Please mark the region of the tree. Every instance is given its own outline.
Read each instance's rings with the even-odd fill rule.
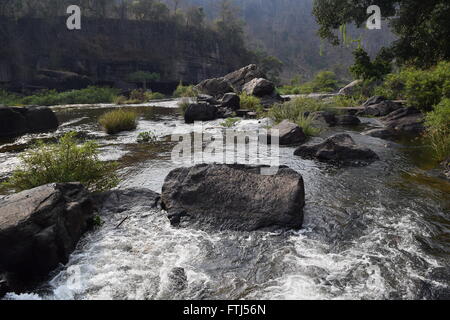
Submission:
[[[378,0],[376,4],[381,8],[382,16],[388,20],[392,31],[398,36],[398,40],[394,42],[390,49],[400,64],[412,63],[422,67],[433,65],[440,60],[450,59],[450,5],[450,1],[444,0],[425,1],[421,0]],[[319,35],[329,40],[336,45],[341,43],[335,31],[344,24],[353,23],[360,27],[369,19],[366,11],[369,6],[374,4],[372,0],[315,0],[313,12],[320,26]]]
[[[186,10],[186,24],[189,26],[199,27],[203,27],[205,19],[205,14],[202,7],[191,7]]]
[[[153,73],[142,71],[138,71],[128,75],[128,80],[134,82],[142,82],[144,90],[145,89],[147,89],[147,82],[150,81],[156,81],[160,80],[160,75],[157,73]]]
[[[355,49],[353,53],[355,59],[355,63],[350,67],[350,71],[354,76],[355,78],[365,80],[382,80],[386,75],[392,71],[391,64],[392,57],[386,49],[382,49],[377,57],[372,62],[370,57],[364,49],[359,47],[360,48]]]

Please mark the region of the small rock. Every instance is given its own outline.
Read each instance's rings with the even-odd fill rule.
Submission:
[[[336,124],[339,125],[357,125],[361,124],[361,123],[360,119],[356,116],[352,115],[339,115],[335,117],[336,119]]]
[[[370,98],[363,104],[363,107],[367,107],[369,106],[378,104],[386,100],[388,100],[382,96],[374,96]]]
[[[371,162],[379,159],[376,153],[367,148],[361,147],[356,144],[349,134],[338,134],[326,139],[323,143],[312,145],[304,145],[299,147],[294,153],[295,155],[307,158],[314,158],[323,161],[339,162],[345,164],[353,164],[357,161]]]
[[[304,143],[307,139],[307,137],[304,133],[302,128],[295,124],[287,120],[284,120],[279,124],[273,127],[272,130],[279,130],[279,145],[288,145],[299,144]]]
[[[217,107],[211,105],[207,103],[197,103],[193,104],[190,104],[186,110],[184,116],[186,124],[187,123],[192,123],[195,121],[208,121],[217,119],[218,110]]]
[[[233,93],[228,93],[224,95],[220,102],[220,107],[226,108],[234,111],[240,109],[240,98],[237,94]]]
[[[394,130],[389,128],[375,128],[377,129],[372,129],[364,132],[361,134],[383,139],[395,138],[398,134],[399,133]]]
[[[181,291],[186,289],[188,284],[188,281],[187,276],[185,272],[185,269],[180,267],[176,267],[171,270],[168,275],[169,284],[169,288],[174,291]]]

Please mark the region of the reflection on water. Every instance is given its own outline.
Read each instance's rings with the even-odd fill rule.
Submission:
[[[85,235],[67,266],[56,271],[51,280],[34,293],[21,296],[10,293],[8,298],[59,299],[380,299],[449,298],[450,267],[450,185],[431,170],[425,146],[403,145],[357,134],[346,128],[336,128],[332,130],[351,133],[356,141],[376,151],[382,159],[367,167],[339,168],[293,156],[293,148],[281,148],[280,162],[303,174],[306,190],[305,224],[302,230],[278,233],[225,231],[214,233],[172,228],[163,211],[134,207],[131,211],[103,215],[104,226]],[[17,155],[30,146],[34,139],[52,139],[74,129],[82,139],[94,139],[100,144],[103,160],[119,160],[122,180],[120,187],[144,187],[160,192],[165,176],[177,166],[169,159],[174,144],[167,138],[175,131],[190,132],[191,126],[185,125],[177,112],[175,102],[165,102],[162,107],[135,106],[141,117],[137,130],[110,136],[103,133],[97,125],[97,118],[115,106],[64,108],[55,108],[62,125],[55,133],[26,136],[0,144],[1,177],[6,177],[17,164]],[[188,280],[187,288],[180,290],[172,288],[168,274],[175,267],[184,267]],[[159,139],[155,144],[136,144],[139,132],[153,130]],[[239,128],[254,129],[268,125],[254,120],[246,120],[238,124]],[[206,123],[212,130],[219,130],[221,120]],[[130,218],[118,229],[114,228],[126,215]],[[74,271],[79,273],[78,282],[73,284]]]

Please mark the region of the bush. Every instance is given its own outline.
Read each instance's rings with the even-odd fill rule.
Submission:
[[[21,105],[21,98],[19,95],[12,93],[8,92],[5,90],[0,90],[0,105],[10,106],[14,106]]]
[[[440,161],[446,159],[450,157],[450,99],[446,98],[440,102],[436,107],[435,105],[434,111],[430,112],[426,115],[426,122],[427,132],[426,134],[429,138],[436,155],[436,159]]]
[[[113,103],[116,98],[117,98],[118,90],[113,88],[107,88],[91,86],[85,89],[68,91],[59,93],[54,90],[43,91],[34,95],[22,98],[20,102],[24,105],[35,105],[48,106],[52,105],[75,104],[84,104],[107,103]]]
[[[197,96],[197,92],[196,91],[192,85],[188,86],[184,86],[181,81],[172,95],[175,97],[193,97]]]
[[[138,137],[137,138],[137,142],[140,143],[146,143],[155,142],[157,139],[155,133],[151,131],[146,131],[148,132],[143,132],[139,133]]]
[[[161,93],[157,92],[150,92],[152,93],[148,93],[147,98],[148,96],[148,100],[157,100],[164,99],[165,97],[165,95]]]
[[[301,114],[294,122],[300,127],[301,127],[306,136],[313,136],[318,135],[321,131],[321,129],[313,126],[313,121],[314,123],[315,118],[312,114],[307,115]]]
[[[91,141],[87,142],[79,147],[75,139],[76,133],[71,131],[65,135],[55,144],[45,144],[41,141],[33,148],[24,153],[21,157],[23,168],[16,170],[6,184],[7,186],[19,191],[25,190],[50,183],[57,183],[80,182],[87,188],[92,191],[102,191],[110,189],[114,187],[118,184],[118,180],[115,170],[117,166],[113,163],[101,162],[98,157],[98,145]]]
[[[438,105],[443,98],[450,98],[450,62],[441,62],[432,69],[424,70],[413,68],[408,68],[402,69],[398,74],[391,74],[387,76],[386,80],[382,86],[376,89],[376,93],[390,99],[406,99],[409,105],[417,108],[423,111],[430,111],[434,105]]]
[[[112,111],[106,113],[101,116],[98,122],[108,134],[112,134],[124,131],[130,131],[136,129],[137,125],[137,121],[138,115],[133,111],[128,111],[123,109],[120,109]]]
[[[223,123],[222,121],[221,126],[225,127],[230,128],[236,125],[241,119],[237,118],[227,118]]]
[[[125,96],[119,95],[121,96],[117,96],[114,100],[113,103],[119,105],[127,104],[128,100]]]
[[[353,51],[354,60],[355,60],[354,64],[350,67],[350,71],[356,79],[368,80],[370,81],[381,80],[388,74],[392,71],[391,63],[392,59],[392,54],[383,48],[378,56],[372,62],[368,54],[363,48],[359,47]]]
[[[283,104],[279,104],[274,106],[269,110],[268,115],[271,118],[277,123],[279,123],[286,119],[295,122],[302,115],[306,112],[313,112],[323,110],[325,107],[324,103],[318,100],[310,98],[299,97]]]
[[[240,94],[240,108],[244,110],[261,111],[263,108],[261,104],[261,100],[257,97],[248,94],[244,92]]]
[[[333,103],[336,107],[347,108],[355,107],[359,106],[367,100],[367,98],[362,95],[348,96],[338,95],[333,98]]]
[[[339,89],[340,85],[334,72],[330,71],[322,71],[317,73],[312,81],[304,83],[300,85],[298,84],[286,85],[282,87],[278,88],[278,92],[283,95],[305,94],[316,93],[328,93],[337,91]],[[294,83],[297,81],[291,81]]]

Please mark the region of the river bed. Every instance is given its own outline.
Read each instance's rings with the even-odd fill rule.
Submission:
[[[285,232],[240,232],[224,231],[212,233],[189,229],[172,228],[164,212],[136,207],[131,211],[103,216],[104,225],[84,235],[66,266],[62,266],[51,275],[51,279],[33,292],[22,294],[8,293],[6,299],[427,299],[450,298],[450,184],[430,168],[425,147],[400,144],[357,134],[364,128],[374,124],[373,119],[364,119],[366,124],[358,128],[336,127],[321,135],[328,136],[337,132],[348,132],[358,142],[374,150],[382,159],[368,166],[340,168],[293,156],[294,148],[284,146],[280,151],[280,162],[301,173],[304,179],[306,192],[305,223],[302,229]],[[108,136],[97,126],[97,118],[105,112],[118,106],[110,105],[53,107],[62,125],[55,133],[28,135],[19,138],[0,141],[0,179],[5,179],[20,162],[17,156],[36,140],[53,140],[68,131],[76,131],[84,140],[93,139],[101,146],[101,159],[119,161],[121,181],[119,188],[140,187],[160,192],[165,176],[180,164],[172,163],[171,154],[174,144],[170,139],[172,132],[190,132],[191,128],[178,114],[176,101],[130,106],[141,114],[137,130]],[[186,288],[179,290],[171,287],[168,274],[175,267],[184,268],[188,281]],[[150,145],[136,143],[138,133],[151,130],[158,136],[158,142]],[[264,128],[268,123],[257,120],[244,120],[236,125],[240,128]],[[205,123],[210,130],[221,130],[222,119]],[[130,218],[119,228],[114,228],[126,216]]]

